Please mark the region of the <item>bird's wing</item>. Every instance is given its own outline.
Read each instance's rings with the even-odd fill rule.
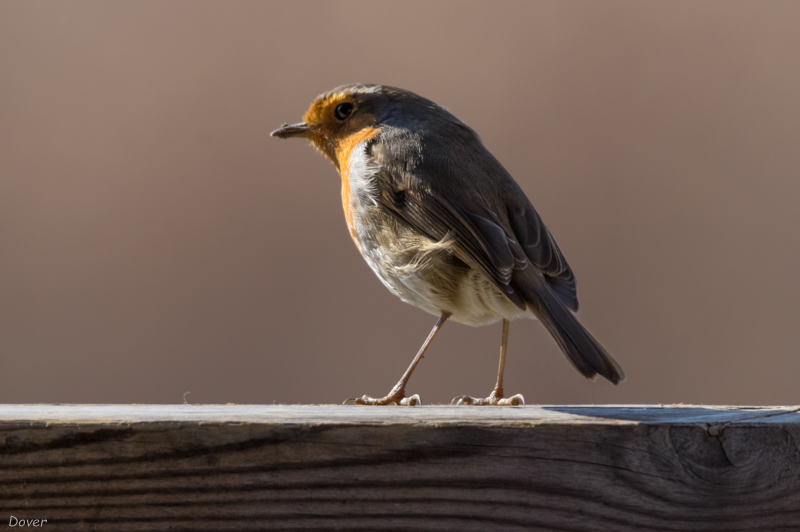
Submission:
[[[453,243],[453,253],[473,268],[481,272],[518,306],[524,310],[525,304],[510,284],[513,271],[524,266],[527,262],[521,249],[512,243],[503,229],[490,220],[461,208],[448,198],[419,180],[407,179],[403,174],[394,172],[386,168],[381,168],[376,176],[376,200],[383,208],[414,229],[436,242],[449,237]]]
[[[391,152],[385,143],[379,141],[370,146],[369,155],[378,172],[376,176],[377,200],[383,207],[404,222],[437,242],[449,234],[453,238],[455,255],[488,278],[521,309],[526,306],[513,287],[512,275],[515,270],[525,270],[530,264],[543,275],[547,283],[566,306],[574,310],[578,307],[574,275],[549,231],[523,192],[513,179],[475,137],[476,143],[486,156],[477,165],[466,151],[446,161],[437,160],[423,154],[417,164],[409,165],[406,157],[398,157],[396,138]],[[452,144],[437,149],[459,150],[464,144]],[[456,134],[467,132],[474,135],[468,128],[462,128]]]
[[[533,266],[543,274],[548,285],[559,297],[564,304],[573,310],[577,311],[578,307],[576,280],[572,271],[551,234],[530,202],[518,186],[512,182],[513,186],[519,192],[506,194],[506,202],[509,225],[514,236]]]

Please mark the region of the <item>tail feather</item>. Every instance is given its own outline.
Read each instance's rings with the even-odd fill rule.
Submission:
[[[623,382],[626,377],[618,364],[579,322],[575,316],[544,281],[533,275],[526,275],[520,272],[521,276],[513,281],[520,288],[529,304],[529,307],[548,330],[568,359],[579,372],[588,378],[593,379],[599,374],[615,384]]]

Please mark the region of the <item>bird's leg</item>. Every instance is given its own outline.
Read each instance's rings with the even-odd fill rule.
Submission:
[[[428,347],[444,323],[451,314],[448,312],[443,312],[409,366],[399,381],[385,397],[379,398],[373,398],[365,395],[360,398],[353,399],[354,403],[360,405],[384,405],[393,404],[413,406],[421,403],[417,394],[407,398],[405,396],[405,387],[414,370],[423,357]],[[344,402],[347,403],[350,399]]]
[[[501,347],[498,373],[496,385],[490,395],[486,398],[476,398],[469,396],[458,396],[451,401],[451,404],[460,405],[511,405],[516,406],[525,404],[524,397],[520,394],[513,395],[512,397],[504,398],[503,393],[503,380],[507,346],[509,322],[506,318],[503,322]]]

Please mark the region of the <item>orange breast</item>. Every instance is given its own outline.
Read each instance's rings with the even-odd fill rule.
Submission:
[[[373,127],[369,127],[361,130],[340,140],[336,149],[336,155],[342,183],[342,201],[345,217],[351,237],[358,248],[359,246],[353,220],[353,215],[351,203],[350,168],[349,168],[351,152],[360,143],[373,137],[379,133],[380,129]]]

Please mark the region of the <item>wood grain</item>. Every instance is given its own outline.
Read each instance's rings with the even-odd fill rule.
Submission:
[[[0,410],[0,526],[7,526],[9,517],[48,520],[46,530],[144,530],[379,530],[383,531],[506,530],[603,531],[612,530],[707,531],[800,530],[800,415],[798,407],[596,406],[454,407],[260,406],[254,405],[1,405]]]

